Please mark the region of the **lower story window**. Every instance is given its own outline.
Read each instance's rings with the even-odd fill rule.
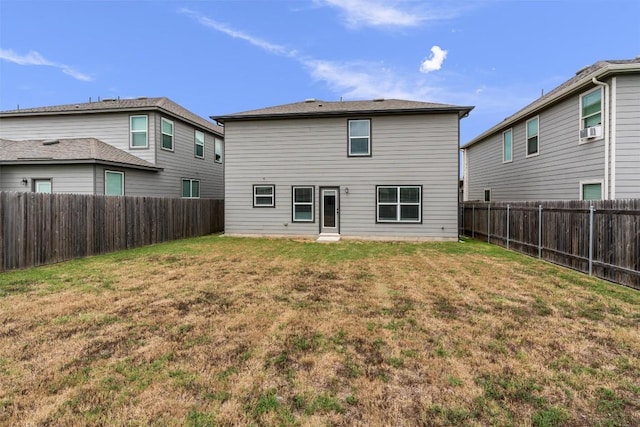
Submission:
[[[34,184],[34,191],[40,193],[52,193],[52,186],[51,179],[35,179],[33,180]]]
[[[421,222],[421,209],[422,203],[421,186],[377,186],[377,222],[405,222],[416,223]]]
[[[253,207],[275,207],[275,185],[253,185]]]
[[[484,201],[486,202],[490,202],[491,200],[491,189],[484,189]]]
[[[299,187],[292,187],[292,211],[293,209],[292,218],[293,222],[314,222],[314,187],[308,186],[301,186]]]
[[[182,179],[182,198],[200,198],[200,181],[192,179]]]
[[[120,196],[124,195],[124,173],[116,171],[110,171],[106,170],[105,173],[105,195],[111,195]]]
[[[595,183],[581,183],[581,200],[602,200],[602,184],[599,182]]]

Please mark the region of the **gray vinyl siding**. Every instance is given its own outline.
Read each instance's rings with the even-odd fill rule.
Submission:
[[[13,166],[3,165],[0,177],[0,191],[5,191],[28,192],[33,191],[33,179],[51,179],[52,185],[52,192],[61,193],[93,194],[94,190],[94,165],[17,165]],[[22,182],[25,177],[28,181],[26,186]]]
[[[46,116],[11,117],[0,119],[0,137],[7,139],[20,140],[66,138],[97,138],[119,149],[138,157],[151,163],[155,163],[154,139],[150,137],[155,133],[155,123],[153,119],[153,113],[110,113],[106,114],[89,114]],[[130,127],[129,116],[134,115],[145,115],[149,115],[148,124],[148,148],[129,148],[129,131]]]
[[[222,199],[224,195],[224,163],[215,163],[214,158],[214,138],[223,139],[204,129],[198,128],[177,118],[152,111],[144,112],[88,114],[49,116],[12,117],[0,119],[0,137],[14,140],[93,137],[101,140],[115,147],[152,163],[164,169],[157,172],[128,169],[125,185],[126,195],[168,197],[182,197],[182,178],[200,180],[201,198],[211,198]],[[129,148],[131,115],[148,115],[148,148]],[[174,152],[161,149],[161,117],[166,118],[174,122]],[[195,129],[203,131],[205,135],[205,159],[195,158]],[[97,178],[101,184],[97,186],[96,194],[104,194],[103,175]],[[128,175],[135,179],[129,180]]]
[[[550,200],[579,199],[580,181],[604,180],[604,139],[580,144],[579,134],[580,120],[580,96],[575,95],[539,113],[539,155],[526,157],[526,122],[530,117],[513,125],[513,162],[503,164],[502,141],[502,131],[489,137],[465,150],[468,164],[468,176],[464,177],[467,182],[468,194],[464,196],[466,200],[483,200],[484,189],[491,189],[491,201]]]
[[[97,165],[95,169],[95,177],[96,187],[95,194],[102,195],[105,193],[104,181],[105,177],[105,171],[112,171],[124,173],[124,180],[125,184],[124,193],[125,196],[146,196],[165,197],[168,195],[156,194],[152,194],[148,189],[153,188],[158,177],[158,172],[102,165]],[[176,187],[172,191],[176,193]]]
[[[221,199],[224,197],[223,164],[214,162],[214,134],[172,118],[158,114],[155,118],[157,131],[156,140],[159,141],[156,147],[157,164],[165,169],[154,180],[153,187],[147,189],[148,195],[169,195],[177,197],[182,196],[182,178],[200,180],[200,197]],[[162,117],[174,121],[174,151],[169,151],[161,148],[161,121]],[[195,157],[195,129],[204,132],[205,138],[204,159]]]
[[[617,121],[616,125],[615,178],[616,191],[615,195],[616,199],[633,198],[640,198],[640,75],[623,75],[616,78],[617,93],[616,97]]]
[[[320,118],[227,122],[225,127],[226,157],[225,232],[229,234],[289,235],[315,235],[319,233],[320,187],[340,187],[340,234],[345,237],[416,238],[457,239],[458,143],[458,115],[453,113],[412,116],[397,116],[371,117],[372,157],[347,157],[347,118]],[[376,223],[376,185],[422,185],[422,224],[394,223]],[[292,186],[314,186],[314,223],[292,223]],[[255,184],[275,184],[275,208],[253,208],[253,188]]]

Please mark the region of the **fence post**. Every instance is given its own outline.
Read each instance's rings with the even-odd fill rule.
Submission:
[[[472,238],[476,237],[475,236],[474,229],[475,231],[475,204],[473,204],[472,207]]]
[[[506,213],[506,247],[509,248],[509,234],[510,230],[509,226],[510,206],[511,205],[507,204]]]
[[[541,203],[538,208],[539,212],[538,225],[538,235],[539,239],[538,246],[538,258],[541,258],[542,252],[542,211],[543,209]]]
[[[589,275],[592,276],[593,268],[593,245],[594,223],[594,214],[595,210],[593,205],[590,206],[589,225]]]
[[[487,206],[487,243],[490,243],[490,222],[491,224],[490,217],[491,210],[490,207],[490,202]]]

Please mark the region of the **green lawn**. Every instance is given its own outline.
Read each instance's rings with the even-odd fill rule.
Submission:
[[[640,425],[640,293],[474,240],[461,243],[408,243],[344,241],[332,245],[284,239],[256,239],[207,236],[26,270],[0,274],[0,425],[256,425],[340,425],[383,426],[446,425],[621,426]]]

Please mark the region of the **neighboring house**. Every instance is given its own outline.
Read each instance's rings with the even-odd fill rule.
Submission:
[[[13,110],[0,112],[0,191],[25,191],[167,197],[224,198],[223,127],[190,112],[167,98],[138,98],[134,99],[107,99],[95,102]]]
[[[459,120],[467,115],[473,107],[468,107],[399,100],[328,102],[309,99],[303,102],[214,117],[225,126],[226,155],[225,172],[225,233],[232,235],[266,235],[319,236],[331,240],[347,237],[390,239],[457,240],[457,228]]]
[[[601,61],[581,70],[572,78],[464,145],[464,200],[497,201],[640,198],[640,57],[630,60],[617,60]]]

